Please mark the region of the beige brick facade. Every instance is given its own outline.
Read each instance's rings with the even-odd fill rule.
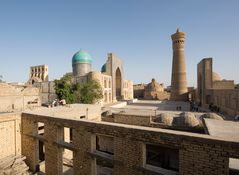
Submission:
[[[113,123],[70,120],[37,115],[26,113],[22,113],[22,128],[24,128],[22,134],[22,154],[27,156],[27,162],[30,166],[32,170],[37,166],[36,161],[37,140],[41,139],[48,147],[45,152],[46,157],[45,164],[51,168],[46,168],[46,174],[62,174],[62,167],[60,166],[62,159],[61,149],[68,147],[74,152],[73,163],[74,174],[80,174],[89,175],[96,174],[96,160],[103,159],[109,162],[113,163],[113,173],[119,175],[143,175],[143,173],[149,173],[160,174],[160,171],[156,171],[147,167],[146,160],[145,145],[149,144],[158,145],[175,149],[179,151],[179,174],[183,174],[188,175],[192,174],[229,175],[229,158],[239,158],[239,141],[225,140],[206,135],[162,129]],[[113,155],[106,156],[96,149],[96,134],[113,136]],[[73,138],[72,143],[67,144],[63,142],[61,135],[63,127],[70,127],[73,131]],[[45,134],[42,138],[34,134],[36,127],[33,123],[42,122],[48,127],[45,127]]]
[[[235,89],[234,81],[232,80],[215,80],[214,76],[213,67],[213,62],[212,58],[205,58],[199,62],[197,66],[198,82],[198,100],[203,106],[208,107],[210,104],[215,106],[218,107],[219,111],[225,113],[226,113],[232,116],[239,114],[239,89]]]
[[[21,111],[25,109],[38,106],[41,104],[40,97],[40,93],[38,88],[36,88],[29,86],[24,86],[16,85],[16,86],[5,83],[0,83],[0,112],[4,112]]]

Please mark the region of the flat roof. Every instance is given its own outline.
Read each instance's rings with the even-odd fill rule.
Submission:
[[[81,116],[86,116],[86,119],[96,120],[100,120],[99,119],[101,115],[101,107],[100,105],[82,104],[70,104],[72,105],[61,106],[46,108],[48,107],[39,107],[31,109],[25,110],[24,113],[28,113],[38,115],[53,117],[68,119],[72,119],[77,120],[81,119]]]
[[[209,135],[219,137],[225,139],[231,138],[230,139],[230,140],[239,141],[239,122],[237,121],[228,121],[222,120],[208,119],[204,119],[205,127],[206,131]]]

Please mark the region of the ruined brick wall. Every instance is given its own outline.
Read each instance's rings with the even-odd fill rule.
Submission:
[[[4,112],[21,111],[27,108],[38,106],[41,104],[39,90],[38,88],[22,86],[16,86],[10,85],[6,83],[0,83],[0,112]]]
[[[49,81],[45,82],[38,82],[34,83],[34,85],[33,86],[38,88],[40,90],[40,94],[41,102],[42,104],[52,102],[57,98],[57,96],[55,92],[55,87],[54,89],[55,84],[54,81]]]
[[[228,175],[229,171],[228,163],[230,158],[239,158],[239,141],[225,140],[206,135],[162,129],[113,123],[88,121],[82,120],[73,120],[43,116],[24,113],[22,115],[22,129],[23,127],[22,140],[23,154],[27,156],[27,161],[33,171],[37,165],[36,156],[37,140],[42,140],[46,145],[46,174],[62,174],[62,149],[67,148],[73,150],[73,164],[74,174],[80,174],[89,175],[96,174],[96,160],[101,159],[113,163],[113,172],[117,175],[143,175],[143,173],[153,172],[159,174],[162,172],[147,168],[146,161],[145,145],[148,144],[158,145],[179,150],[179,174],[189,175],[192,174]],[[106,155],[99,153],[96,148],[96,135],[107,135],[113,138],[113,155]],[[65,144],[62,138],[62,127],[68,127],[73,129],[73,138],[72,143]],[[35,134],[35,124],[39,121],[46,123],[45,134],[42,138]]]

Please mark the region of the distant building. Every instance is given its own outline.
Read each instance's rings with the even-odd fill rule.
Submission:
[[[146,84],[140,83],[142,84],[137,84],[133,85],[134,98],[141,99],[145,98],[144,97],[144,92]]]
[[[48,66],[46,65],[37,65],[39,66],[34,66],[30,67],[29,79],[28,84],[31,84],[43,82],[47,82],[49,78],[48,75]]]
[[[39,89],[34,87],[22,85],[12,85],[5,83],[0,83],[0,113],[3,112],[21,111],[26,109],[29,108],[39,106],[41,105]]]
[[[220,112],[224,112],[228,114],[233,115],[239,114],[239,89],[236,89],[233,80],[229,80],[221,79],[219,75],[217,73],[213,72],[213,62],[212,58],[205,58],[199,62],[197,66],[197,72],[198,90],[197,88],[198,94],[198,101],[203,105],[201,106],[210,107]]]
[[[151,82],[147,84],[140,84],[134,85],[134,98],[136,98],[148,100],[168,100],[170,94],[164,90],[164,88],[163,84],[160,84],[153,78]]]
[[[94,80],[99,82],[102,88],[103,92],[103,98],[101,102],[103,104],[112,103],[118,100],[126,100],[133,99],[133,82],[129,80],[124,80],[124,73],[123,64],[121,60],[115,54],[111,53],[108,54],[108,58],[106,63],[102,67],[101,71],[92,71],[92,64],[93,58],[86,52],[80,49],[72,58],[72,73],[66,73],[73,76],[73,80],[75,83],[79,83],[83,84],[91,80]],[[41,95],[42,103],[52,102],[57,97],[55,93],[54,85],[54,81],[48,81],[48,68],[45,64],[44,66],[35,66],[31,67],[30,72],[30,78],[28,82],[41,89]]]
[[[124,70],[122,61],[115,54],[111,53],[108,54],[108,58],[105,64],[101,67],[101,72],[97,71],[92,71],[91,68],[91,64],[93,60],[90,55],[86,52],[82,50],[81,50],[75,54],[72,59],[73,77],[75,82],[84,83],[91,80],[95,80],[99,82],[101,85],[103,89],[103,103],[112,103],[117,101],[118,100],[126,100],[133,99],[133,82],[128,80],[124,80]]]

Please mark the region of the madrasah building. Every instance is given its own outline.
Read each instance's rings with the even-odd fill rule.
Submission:
[[[120,100],[129,100],[133,99],[133,82],[129,80],[124,80],[124,69],[122,60],[112,53],[108,53],[108,58],[105,64],[102,66],[101,71],[92,71],[92,66],[93,58],[86,52],[82,50],[76,52],[72,58],[72,70],[73,82],[82,84],[92,80],[98,81],[101,85],[102,89],[103,98],[100,103],[103,104],[107,104],[116,102]],[[40,88],[41,94],[41,102],[44,103],[50,102],[57,98],[54,88],[54,81],[48,81],[48,67],[45,65],[41,65],[39,66],[34,66],[30,68],[30,75],[28,83],[36,86]]]

